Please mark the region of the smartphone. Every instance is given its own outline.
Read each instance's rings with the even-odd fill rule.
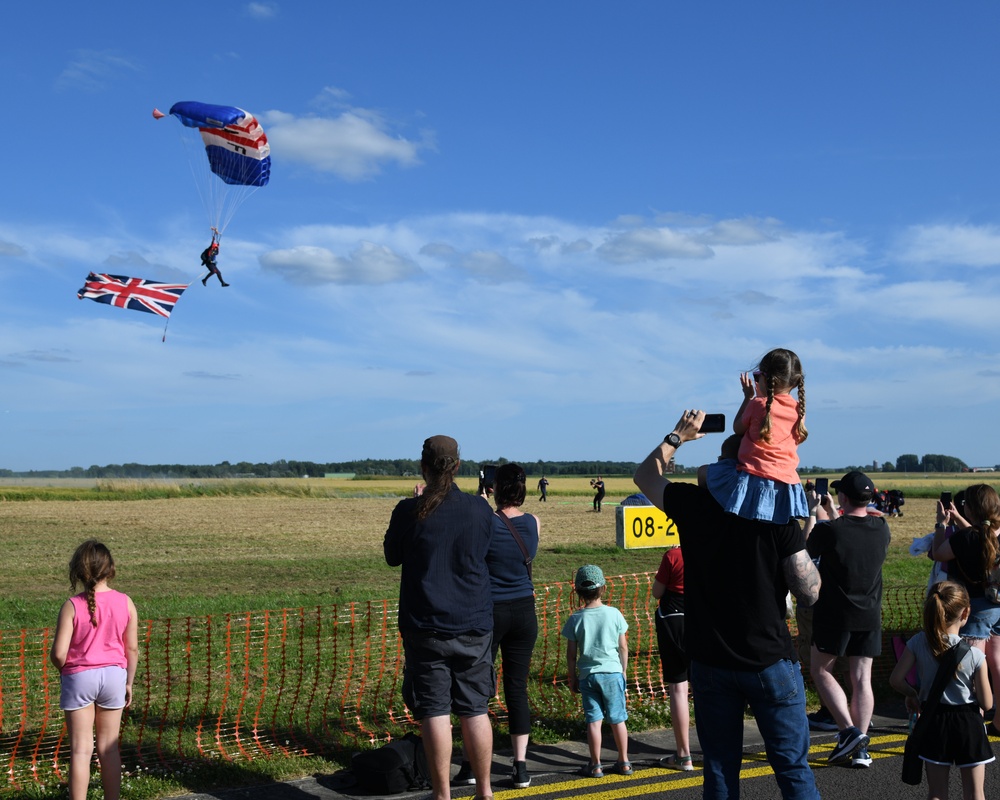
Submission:
[[[943,491],[940,497],[940,501],[942,505],[946,509],[950,507],[953,501],[952,494],[951,492]]]
[[[716,433],[726,431],[725,414],[719,414],[706,414],[702,424],[698,431],[701,433]]]
[[[493,491],[497,466],[493,464],[482,464],[480,470],[479,493],[483,493],[492,494]]]
[[[821,497],[829,493],[829,479],[824,477],[815,478],[815,491],[817,495]]]

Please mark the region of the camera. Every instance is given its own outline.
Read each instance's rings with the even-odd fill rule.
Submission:
[[[483,494],[492,495],[494,487],[497,465],[493,464],[484,464],[480,466],[479,479],[479,494]]]

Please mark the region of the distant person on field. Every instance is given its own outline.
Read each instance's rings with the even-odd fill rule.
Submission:
[[[927,734],[922,740],[919,756],[925,763],[929,798],[948,798],[949,772],[952,764],[960,767],[964,800],[984,800],[985,765],[996,760],[983,726],[982,714],[990,710],[993,700],[984,654],[971,647],[942,694]],[[890,685],[905,696],[907,711],[919,714],[933,684],[938,668],[938,660],[961,641],[959,630],[969,619],[970,603],[967,591],[959,584],[948,581],[935,584],[925,601],[922,631],[909,639],[890,677]],[[907,682],[906,677],[915,664],[919,681],[919,692]]]
[[[800,603],[812,604],[818,596],[820,580],[796,519],[782,524],[747,519],[724,511],[707,490],[695,484],[670,482],[665,476],[671,459],[682,444],[705,436],[699,430],[706,416],[702,410],[687,410],[667,436],[638,467],[633,480],[641,492],[677,525],[684,559],[685,644],[689,655],[696,725],[703,754],[705,798],[737,798],[740,794],[740,773],[743,756],[744,712],[749,705],[763,738],[768,760],[784,800],[817,800],[819,796],[809,762],[810,740],[806,712],[805,687],[786,620],[786,594],[790,589]],[[723,443],[723,458],[738,440],[736,434]]]
[[[744,397],[733,423],[734,432],[743,436],[736,464],[721,460],[708,466],[707,484],[712,496],[728,511],[746,518],[784,524],[791,518],[805,518],[809,515],[806,498],[797,470],[798,462],[797,446],[806,440],[804,375],[799,357],[788,349],[775,349],[766,354],[752,373],[742,373],[740,379]],[[790,394],[794,388],[797,398]]]
[[[684,641],[684,562],[681,547],[675,546],[667,548],[663,555],[652,585],[651,594],[659,601],[655,618],[657,642],[664,682],[668,685],[669,708],[676,749],[675,753],[660,760],[663,764],[676,767],[683,771],[693,771],[689,732],[690,722],[688,698],[688,675],[689,661]]]
[[[867,734],[874,708],[874,696],[871,683],[873,659],[881,654],[882,567],[887,556],[890,539],[889,525],[884,517],[870,515],[867,508],[876,488],[870,478],[860,471],[852,471],[831,484],[844,514],[838,517],[830,494],[825,495],[816,509],[816,523],[807,540],[807,551],[819,564],[822,587],[813,611],[811,673],[820,697],[838,725],[838,741],[828,757],[829,764],[851,761],[853,767],[869,767],[873,762],[866,748],[870,740]],[[851,693],[851,703],[833,673],[835,662],[841,656],[847,656]]]
[[[123,710],[132,703],[133,682],[138,662],[138,628],[136,607],[128,596],[109,587],[107,583],[115,577],[115,564],[108,548],[95,540],[87,540],[76,549],[69,564],[69,577],[72,588],[82,585],[84,591],[66,601],[60,611],[49,659],[60,671],[61,690],[60,707],[64,712],[70,744],[69,800],[86,800],[95,740],[104,795],[107,800],[119,800],[122,768],[119,746],[120,726]]]
[[[587,730],[590,761],[582,774],[592,778],[604,778],[601,758],[603,722],[606,718],[611,726],[618,754],[615,771],[622,775],[631,775],[633,771],[628,754],[627,718],[625,684],[628,660],[627,623],[619,610],[601,602],[606,586],[602,570],[596,564],[579,567],[574,582],[575,590],[584,604],[569,617],[562,630],[562,636],[567,639],[568,682],[572,692],[581,694]]]
[[[537,486],[540,493],[539,502],[547,502],[547,491],[549,484],[549,482],[545,476],[543,475],[538,482]]]
[[[449,436],[433,436],[424,441],[420,465],[426,487],[418,497],[401,500],[394,509],[384,539],[385,561],[391,566],[401,566],[398,625],[404,649],[403,700],[420,724],[435,800],[449,800],[452,745],[451,713],[459,717],[465,749],[475,777],[477,798],[491,798],[492,727],[486,711],[497,684],[490,649],[493,626],[493,605],[486,559],[493,531],[493,511],[483,498],[461,492],[454,480],[460,465],[458,443]]]
[[[605,485],[601,476],[599,476],[591,482],[592,488],[594,488],[596,493],[593,500],[593,510],[599,513],[602,509],[602,502],[605,496]]]

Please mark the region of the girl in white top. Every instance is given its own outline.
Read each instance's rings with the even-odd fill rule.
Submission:
[[[964,800],[984,800],[985,765],[995,760],[986,734],[981,711],[991,709],[993,700],[984,653],[972,647],[959,664],[956,673],[944,689],[930,729],[921,744],[919,754],[925,765],[929,798],[947,798],[950,766],[960,767]],[[970,615],[970,601],[966,589],[958,583],[945,581],[933,586],[924,604],[924,629],[910,639],[890,677],[890,684],[905,696],[907,711],[919,714],[937,672],[939,658],[960,640],[958,632]],[[920,688],[919,693],[905,678],[915,664]]]

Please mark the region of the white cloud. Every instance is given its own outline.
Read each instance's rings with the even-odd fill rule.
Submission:
[[[405,281],[419,274],[421,269],[411,260],[399,255],[386,246],[364,242],[346,257],[339,256],[325,248],[313,246],[300,246],[285,250],[274,250],[260,256],[260,263],[264,270],[278,275],[291,283],[303,285],[344,284],[359,284],[374,285]]]
[[[16,243],[0,240],[0,256],[16,257],[17,258],[27,255],[25,249]]]
[[[713,254],[712,249],[687,234],[666,228],[650,228],[646,227],[619,233],[612,233],[596,250],[597,254],[606,260],[613,263],[624,264],[667,259],[702,259],[711,258]]]
[[[137,72],[137,67],[128,59],[110,51],[79,50],[72,61],[65,67],[56,80],[56,88],[65,90],[76,89],[92,92],[96,92],[106,89],[121,73]]]
[[[940,264],[958,264],[976,267],[988,267],[1000,264],[1000,226],[994,225],[973,226],[969,225],[940,225],[912,226],[900,239],[895,257],[900,260],[915,263]]]
[[[379,173],[388,164],[395,164],[401,167],[411,167],[420,164],[418,153],[425,143],[416,142],[391,133],[386,122],[377,113],[354,109],[333,117],[299,117],[280,111],[270,111],[263,115],[273,155],[287,162],[295,162],[321,172],[327,172],[349,181],[365,180]]]
[[[249,16],[259,19],[269,19],[274,17],[278,12],[278,7],[276,3],[258,2],[251,2],[246,6],[246,10]]]

